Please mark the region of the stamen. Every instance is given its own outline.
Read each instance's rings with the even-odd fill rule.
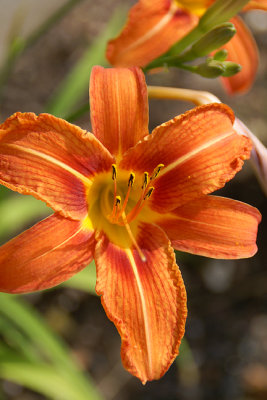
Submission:
[[[163,167],[164,167],[164,164],[158,164],[158,165],[154,170],[150,178],[150,181],[154,180],[158,175]]]
[[[129,222],[131,222],[143,208],[145,204],[145,200],[146,200],[150,197],[153,192],[155,188],[154,187],[150,187],[143,197],[139,199],[139,200],[135,206],[130,212],[127,216],[128,223]]]
[[[130,173],[130,176],[128,182],[128,187],[132,187],[135,180],[135,174],[134,173]]]
[[[112,164],[112,179],[115,180],[116,180],[117,176],[117,168],[116,164]]]
[[[144,200],[148,199],[151,195],[155,188],[154,187],[150,187],[146,194],[145,195],[143,199]]]
[[[121,203],[121,198],[120,196],[116,196],[114,199],[114,204],[111,216],[111,219],[113,222],[115,218],[116,220],[119,211],[118,208]]]
[[[123,222],[129,236],[140,257],[143,262],[146,262],[146,258],[144,254],[140,248],[134,237],[129,224],[126,216],[124,211],[122,214],[122,216]]]
[[[120,211],[117,215],[117,221],[121,216],[124,211],[125,211],[128,201],[131,189],[133,185],[135,179],[135,175],[134,173],[130,173],[130,176],[128,182],[128,189],[123,203],[122,207]]]
[[[144,178],[143,182],[142,189],[145,189],[147,187],[148,181],[148,176],[149,176],[148,172],[144,172]]]
[[[115,201],[115,207],[119,207],[118,206],[121,202],[121,197],[120,196],[116,196]]]
[[[117,175],[117,169],[116,164],[112,164],[112,179],[114,182],[114,195],[113,206],[113,210],[111,216],[112,220],[115,216],[116,210],[116,205],[117,189],[117,183],[116,179]]]

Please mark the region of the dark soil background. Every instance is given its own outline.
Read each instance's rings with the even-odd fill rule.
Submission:
[[[144,385],[123,370],[120,359],[120,338],[112,323],[108,320],[102,307],[99,298],[73,289],[62,289],[26,296],[46,318],[51,327],[65,339],[78,362],[90,374],[106,400],[267,400],[267,248],[266,244],[267,216],[267,202],[248,164],[243,171],[218,194],[246,202],[259,208],[263,216],[263,221],[260,226],[258,240],[259,252],[251,259],[228,261],[214,260],[177,253],[177,261],[182,271],[187,289],[189,314],[187,323],[186,336],[195,360],[176,362],[161,380]],[[84,49],[105,26],[113,11],[119,5],[133,4],[133,1],[105,0],[83,0],[55,26],[21,56],[9,78],[0,105],[0,116],[2,121],[15,111],[25,111],[42,112],[58,84],[82,54]],[[260,49],[261,62],[257,79],[251,91],[244,96],[230,97],[224,93],[219,81],[201,78],[179,71],[150,76],[148,83],[207,90],[212,92],[233,108],[235,112],[261,140],[267,144],[267,52],[267,14],[252,12],[245,17],[253,32]],[[187,103],[153,100],[150,104],[150,129],[192,107]],[[8,400],[39,400],[43,396],[2,381]],[[89,114],[75,122],[90,131]]]

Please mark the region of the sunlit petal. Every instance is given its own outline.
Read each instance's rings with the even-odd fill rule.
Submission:
[[[109,42],[106,55],[111,64],[115,66],[144,66],[165,52],[176,42],[189,32],[198,23],[198,17],[178,7],[175,2],[168,0],[140,0],[130,11],[126,25],[119,36],[115,39]]]
[[[78,219],[85,216],[87,212],[86,193],[86,188],[91,185],[91,178],[96,173],[111,169],[113,158],[97,139],[91,134],[74,125],[70,124],[63,120],[47,114],[36,115],[32,113],[16,113],[0,126],[0,183],[23,194],[30,194],[44,201],[51,207],[63,215]]]
[[[91,75],[90,84],[90,92],[91,120],[94,134],[106,147],[112,154],[118,157],[127,150],[134,145],[148,133],[148,109],[147,90],[144,76],[141,70],[136,68],[130,69],[105,69],[101,67],[94,67]]]
[[[147,224],[142,224],[137,240],[146,258],[146,262],[142,261],[137,251],[133,249],[123,249],[113,244],[103,235],[96,247],[97,284],[96,289],[97,293],[102,296],[102,303],[108,316],[115,324],[121,336],[122,342],[121,354],[124,366],[144,383],[148,380],[160,378],[167,370],[178,353],[179,344],[183,336],[186,316],[186,293],[180,272],[175,262],[175,257],[168,240],[162,230],[155,226]]]
[[[256,240],[258,225],[261,219],[261,216],[257,209],[241,202],[226,198],[211,196],[204,196],[174,210],[171,214],[159,216],[155,223],[162,227],[171,241],[175,249],[205,256],[216,258],[230,259],[250,257],[254,255],[257,251]]]
[[[0,248],[0,291],[4,292],[15,293],[31,292],[52,287],[68,279],[74,274],[78,272],[92,261],[95,242],[93,232],[85,227],[81,222],[70,220],[61,216],[58,214],[54,214],[34,226],[8,242]]]
[[[120,166],[126,169],[133,168],[137,171],[147,171],[151,172],[160,162],[165,166],[160,173],[158,179],[152,184],[155,188],[150,200],[151,206],[156,211],[161,212],[173,209],[203,194],[210,193],[224,186],[241,168],[243,164],[243,160],[249,157],[252,142],[247,138],[236,134],[233,128],[234,115],[226,105],[214,103],[196,108],[156,128],[152,134],[127,152]]]

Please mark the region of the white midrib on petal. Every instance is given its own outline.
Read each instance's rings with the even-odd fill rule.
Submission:
[[[87,186],[91,186],[92,182],[89,178],[86,177],[76,170],[64,163],[60,161],[53,157],[34,149],[29,148],[15,144],[11,144],[7,143],[9,144],[4,144],[4,146],[18,150],[26,153],[31,154],[47,161],[63,169],[73,175],[81,181]]]
[[[124,49],[123,53],[124,52],[131,50],[142,44],[151,38],[155,35],[163,28],[167,25],[174,15],[177,10],[177,6],[174,4],[172,4],[169,11],[168,12],[154,27],[141,37],[130,45]]]
[[[31,259],[31,261],[34,261],[47,255],[58,249],[67,243],[81,232],[83,228],[81,227],[79,227],[79,229],[77,231],[62,242],[45,252],[38,256]]]
[[[192,158],[199,153],[204,150],[216,144],[230,136],[233,135],[233,131],[229,131],[231,132],[227,132],[222,135],[215,138],[205,143],[204,143],[197,148],[187,153],[170,164],[161,170],[160,175],[160,177],[167,173],[178,166]]]
[[[126,253],[130,262],[136,281],[139,294],[141,302],[141,306],[143,317],[144,324],[145,338],[147,350],[149,375],[152,376],[152,354],[151,335],[151,331],[149,323],[148,316],[147,306],[145,298],[143,286],[141,282],[136,263],[132,253],[131,249],[125,249],[125,253]]]

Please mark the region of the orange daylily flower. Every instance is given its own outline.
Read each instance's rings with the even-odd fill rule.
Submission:
[[[93,134],[48,114],[16,113],[0,126],[0,183],[15,191],[33,196],[46,202],[56,212],[2,246],[0,250],[0,291],[12,293],[23,293],[52,287],[69,278],[95,259],[97,274],[96,288],[108,317],[114,322],[121,336],[122,342],[121,356],[125,368],[143,382],[160,378],[168,369],[178,353],[187,315],[185,287],[171,245],[176,249],[216,258],[239,258],[252,256],[258,250],[255,242],[260,215],[257,209],[240,202],[208,194],[220,188],[240,170],[244,160],[250,156],[251,140],[237,134],[233,128],[234,115],[228,106],[215,104],[198,107],[158,127],[149,136],[147,90],[143,73],[138,68],[126,69],[106,69],[94,66],[91,76],[90,93],[91,115]]]
[[[117,66],[129,67],[135,65],[143,67],[169,50],[169,48],[182,38],[198,24],[199,18],[215,0],[139,0],[137,4],[130,10],[126,25],[118,37],[109,41],[106,53],[106,57],[112,65]],[[228,60],[238,63],[242,65],[242,70],[234,76],[221,79],[229,94],[239,93],[243,93],[249,90],[254,81],[258,66],[258,50],[254,39],[249,30],[239,17],[235,17],[230,20],[236,27],[237,33],[224,47],[228,52]],[[249,1],[243,11],[255,9],[267,10],[267,0]]]

